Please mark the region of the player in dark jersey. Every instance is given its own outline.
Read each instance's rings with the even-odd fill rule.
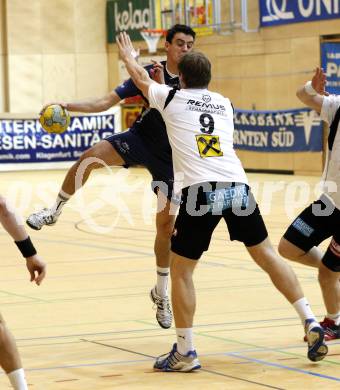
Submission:
[[[116,134],[100,142],[86,151],[67,173],[55,203],[50,209],[46,208],[29,216],[26,223],[35,230],[40,230],[42,226],[55,224],[65,204],[79,188],[76,185],[76,176],[80,166],[85,167],[79,187],[84,185],[93,169],[100,168],[105,164],[111,166],[128,166],[142,165],[146,167],[152,176],[154,190],[157,194],[159,208],[156,217],[156,227],[157,231],[154,246],[157,268],[157,283],[150,293],[151,300],[157,305],[156,318],[161,327],[167,328],[171,327],[172,318],[167,289],[169,274],[169,261],[170,239],[174,223],[174,215],[170,215],[170,203],[173,181],[172,157],[164,122],[158,110],[146,108],[128,131]],[[196,33],[189,27],[184,25],[175,25],[167,31],[165,46],[167,54],[167,60],[161,64],[164,70],[164,83],[174,86],[178,85],[178,63],[182,56],[193,48]],[[102,98],[79,102],[65,103],[57,102],[69,110],[88,113],[105,111],[125,98],[138,95],[144,96],[130,79]],[[153,65],[145,67],[152,74]],[[159,67],[156,67],[156,73],[159,73]]]

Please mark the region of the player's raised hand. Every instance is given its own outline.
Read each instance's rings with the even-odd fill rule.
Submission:
[[[33,281],[38,285],[40,285],[43,279],[45,278],[46,274],[46,265],[40,258],[37,254],[36,255],[26,258],[26,266],[30,274],[30,281],[33,282]]]
[[[164,67],[161,63],[154,60],[151,60],[153,64],[153,67],[150,72],[152,79],[160,84],[165,84],[164,73]]]
[[[132,44],[131,40],[129,36],[126,32],[121,32],[116,38],[117,45],[119,50],[120,58],[121,56],[122,60],[126,60],[130,58],[135,59],[137,58],[139,54],[138,53],[134,48]]]
[[[326,75],[324,72],[322,68],[317,67],[315,71],[315,73],[312,79],[312,86],[317,93],[321,95],[328,96],[329,94],[325,89],[327,84]]]
[[[39,113],[40,116],[46,108],[47,107],[51,105],[59,105],[66,109],[68,108],[66,102],[50,102],[46,104],[44,104],[44,105]]]

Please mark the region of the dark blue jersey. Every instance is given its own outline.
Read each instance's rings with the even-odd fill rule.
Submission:
[[[171,159],[171,150],[166,131],[166,127],[160,113],[156,109],[144,108],[141,114],[134,123],[130,130],[138,135],[152,155],[163,160],[167,160]],[[114,90],[121,99],[123,99],[139,95],[148,103],[147,99],[143,95],[141,91],[136,86],[131,79],[129,79]],[[170,76],[166,69],[166,61],[161,62],[164,67],[164,77],[166,85],[175,86],[179,86],[179,78]],[[153,67],[153,65],[149,65],[145,67],[150,76],[150,71]]]

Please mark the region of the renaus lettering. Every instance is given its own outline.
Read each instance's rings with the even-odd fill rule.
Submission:
[[[132,2],[128,2],[128,9],[121,12],[119,12],[117,2],[114,6],[115,22],[115,28],[116,32],[128,30],[141,29],[149,27],[149,10],[150,9],[146,8],[142,10],[139,9],[133,10],[133,6]]]
[[[207,108],[217,110],[224,111],[226,110],[225,106],[217,104],[209,103],[207,103],[190,99],[187,101],[187,105],[191,105],[198,106],[203,108]]]

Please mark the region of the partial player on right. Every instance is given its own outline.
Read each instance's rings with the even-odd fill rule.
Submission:
[[[339,128],[340,116],[340,96],[330,95],[325,91],[326,81],[326,76],[321,68],[317,68],[312,79],[298,89],[297,96],[305,105],[318,112],[322,120],[328,123],[330,127],[328,139],[328,154],[323,175],[323,194],[303,211],[298,216],[288,228],[281,240],[279,246],[279,253],[288,259],[319,269],[319,280],[327,313],[324,319],[320,324],[324,328],[326,341],[340,338],[340,209],[340,132]],[[317,246],[329,237],[333,237],[325,254]]]

